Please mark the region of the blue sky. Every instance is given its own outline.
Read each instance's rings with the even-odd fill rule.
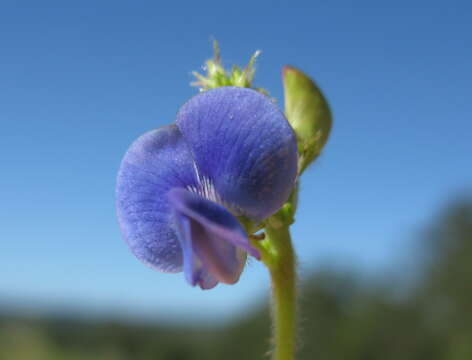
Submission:
[[[123,1],[3,1],[0,7],[0,276],[0,298],[32,306],[177,319],[219,319],[244,312],[257,299],[263,302],[269,287],[264,268],[255,262],[250,264],[237,286],[220,286],[206,293],[188,286],[181,275],[164,275],[148,269],[133,257],[120,237],[115,217],[114,200],[115,177],[122,156],[133,139],[148,130],[172,122],[178,107],[197,91],[189,86],[191,70],[198,70],[211,53],[210,38],[220,41],[225,64],[243,64],[256,49],[262,50],[255,82],[282,101],[281,68],[286,63],[297,66],[315,78],[328,97],[335,116],[334,131],[322,157],[302,178],[301,205],[293,232],[302,274],[326,265],[357,269],[373,275],[391,270],[414,259],[412,239],[453,196],[472,190],[472,104],[470,100],[472,77],[472,5],[467,2],[405,1],[389,2],[367,1],[290,1],[189,2]]]

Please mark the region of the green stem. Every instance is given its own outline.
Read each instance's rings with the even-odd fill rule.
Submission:
[[[296,284],[295,257],[293,249],[288,225],[284,225],[276,228],[269,226],[266,227],[266,237],[267,251],[266,256],[262,259],[269,269],[272,281],[273,307],[273,320],[274,324],[273,337],[275,348],[273,354],[273,360],[293,360],[295,356],[296,308]]]

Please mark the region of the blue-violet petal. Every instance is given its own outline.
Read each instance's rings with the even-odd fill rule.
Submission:
[[[220,282],[231,284],[237,282],[245,264],[246,252],[258,258],[261,257],[257,250],[250,245],[247,235],[236,218],[223,207],[215,202],[205,199],[199,195],[183,189],[174,188],[167,194],[172,206],[184,257],[184,269],[188,282],[193,285],[199,284],[202,288],[207,288],[211,285],[211,279],[215,279]]]
[[[182,270],[182,251],[174,228],[171,208],[165,195],[172,187],[180,187],[195,186],[196,182],[193,161],[190,153],[178,129],[174,124],[144,134],[133,143],[125,155],[118,174],[116,195],[118,219],[124,237],[133,252],[140,260],[158,270],[165,272],[178,272]]]
[[[206,91],[190,99],[179,111],[176,122],[192,153],[197,167],[199,180],[217,194],[222,202],[238,215],[244,215],[255,220],[261,220],[278,210],[288,198],[296,180],[298,155],[295,135],[283,114],[268,97],[250,89],[233,87],[222,87]]]

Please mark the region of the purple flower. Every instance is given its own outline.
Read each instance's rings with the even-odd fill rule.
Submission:
[[[233,87],[222,87],[204,92],[190,99],[178,112],[175,124],[151,131],[143,135],[132,144],[122,162],[117,181],[117,211],[121,230],[132,251],[141,261],[162,272],[184,272],[187,280],[193,286],[198,285],[203,289],[211,289],[220,282],[231,284],[237,282],[245,264],[247,253],[259,259],[260,253],[250,244],[247,234],[236,217],[244,217],[255,222],[261,221],[278,210],[287,199],[294,185],[297,172],[297,148],[295,136],[284,116],[268,97],[250,89]]]

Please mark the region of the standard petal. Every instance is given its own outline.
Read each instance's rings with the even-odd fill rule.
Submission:
[[[233,87],[222,87],[206,91],[190,99],[178,112],[176,123],[192,152],[198,168],[198,175],[201,186],[206,193],[215,194],[215,199],[224,202],[232,211],[256,220],[260,220],[274,213],[287,199],[293,187],[297,173],[297,145],[294,133],[284,116],[268,97],[250,89]]]
[[[235,217],[219,204],[203,198],[199,195],[183,189],[173,189],[169,192],[168,197],[172,206],[175,220],[184,254],[184,269],[188,282],[193,285],[199,285],[203,288],[213,285],[212,280],[230,284],[237,282],[244,266],[246,256],[246,252],[258,258],[260,257],[259,252],[251,246],[244,230]]]
[[[172,222],[170,206],[166,195],[170,188],[191,186],[196,184],[193,161],[178,129],[174,124],[146,133],[134,142],[127,152],[123,160],[118,174],[116,195],[117,199],[117,210],[120,226],[126,240],[134,254],[145,263],[163,272],[177,272],[182,270],[182,251],[174,228],[170,226]]]

